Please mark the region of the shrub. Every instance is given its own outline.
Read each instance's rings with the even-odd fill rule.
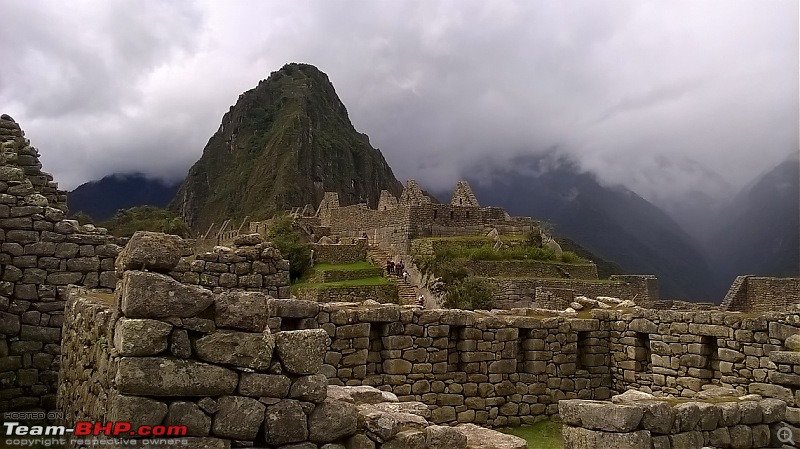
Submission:
[[[140,206],[124,210],[120,210],[111,218],[107,221],[100,224],[100,226],[107,228],[112,235],[123,237],[131,237],[137,230],[159,232],[177,235],[186,239],[191,235],[188,226],[183,222],[182,218],[164,209],[152,206]]]
[[[271,241],[281,252],[282,256],[290,261],[290,280],[296,281],[305,275],[309,270],[311,266],[310,249],[303,239],[302,233],[294,227],[292,218],[287,216],[274,219],[266,234],[267,240]]]
[[[473,277],[468,277],[449,285],[444,297],[444,306],[448,308],[471,310],[488,310],[492,309],[494,304],[493,293],[491,286],[481,279]]]

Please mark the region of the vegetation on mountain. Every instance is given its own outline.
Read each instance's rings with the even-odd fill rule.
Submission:
[[[108,220],[121,209],[127,209],[138,206],[149,205],[163,208],[167,206],[177,191],[180,183],[167,183],[138,174],[113,174],[96,181],[87,182],[68,193],[68,208],[75,213],[82,212],[99,221]]]
[[[106,228],[113,235],[124,237],[130,237],[138,230],[147,231],[160,232],[177,235],[186,238],[190,237],[190,233],[189,229],[183,221],[182,218],[167,210],[152,206],[141,206],[118,211],[113,217],[106,221],[99,223],[99,226]]]
[[[382,188],[399,197],[402,189],[380,151],[372,147],[367,136],[356,131],[349,119],[347,112],[326,75],[311,65],[292,63],[273,73],[255,88],[244,93],[225,115],[217,132],[211,137],[200,158],[193,166],[170,206],[171,210],[183,216],[192,229],[205,231],[212,223],[249,216],[253,219],[269,218],[277,212],[308,204],[317,205],[326,191],[338,192],[341,205],[349,205],[364,202],[375,208]]]

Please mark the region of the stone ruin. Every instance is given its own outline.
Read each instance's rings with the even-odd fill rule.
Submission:
[[[263,447],[291,449],[398,448],[476,449],[481,448],[526,448],[524,440],[472,425],[454,427],[431,424],[432,412],[425,404],[413,401],[400,402],[395,394],[370,387],[329,387],[327,375],[320,373],[331,341],[328,330],[321,328],[272,332],[269,325],[273,299],[260,291],[220,290],[216,293],[198,286],[181,283],[170,275],[181,260],[181,247],[172,236],[136,233],[117,261],[118,286],[112,299],[77,287],[69,288],[57,409],[65,413],[64,424],[70,426],[79,421],[115,422],[128,421],[134,426],[185,426],[186,436],[172,438],[164,445],[210,448]],[[260,247],[258,253],[280,254],[271,247]],[[256,264],[257,251],[250,251],[250,260]]]

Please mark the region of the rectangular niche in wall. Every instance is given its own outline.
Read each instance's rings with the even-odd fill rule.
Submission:
[[[700,342],[703,355],[706,359],[705,368],[700,370],[694,376],[706,379],[719,379],[721,375],[719,368],[719,347],[717,338],[712,336],[702,336]]]
[[[638,373],[648,373],[652,372],[652,362],[650,341],[649,334],[645,333],[637,332],[635,339],[635,345],[633,349],[634,355],[634,359],[636,363],[636,367],[635,371]]]

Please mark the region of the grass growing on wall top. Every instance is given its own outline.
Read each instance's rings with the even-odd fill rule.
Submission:
[[[313,267],[313,271],[356,271],[365,269],[382,268],[365,261],[358,262],[347,264],[329,264],[325,263],[321,264],[317,264]]]
[[[299,289],[316,288],[340,288],[364,286],[373,286],[388,285],[394,283],[390,280],[382,276],[376,276],[367,278],[321,283],[298,282],[291,287]]]

